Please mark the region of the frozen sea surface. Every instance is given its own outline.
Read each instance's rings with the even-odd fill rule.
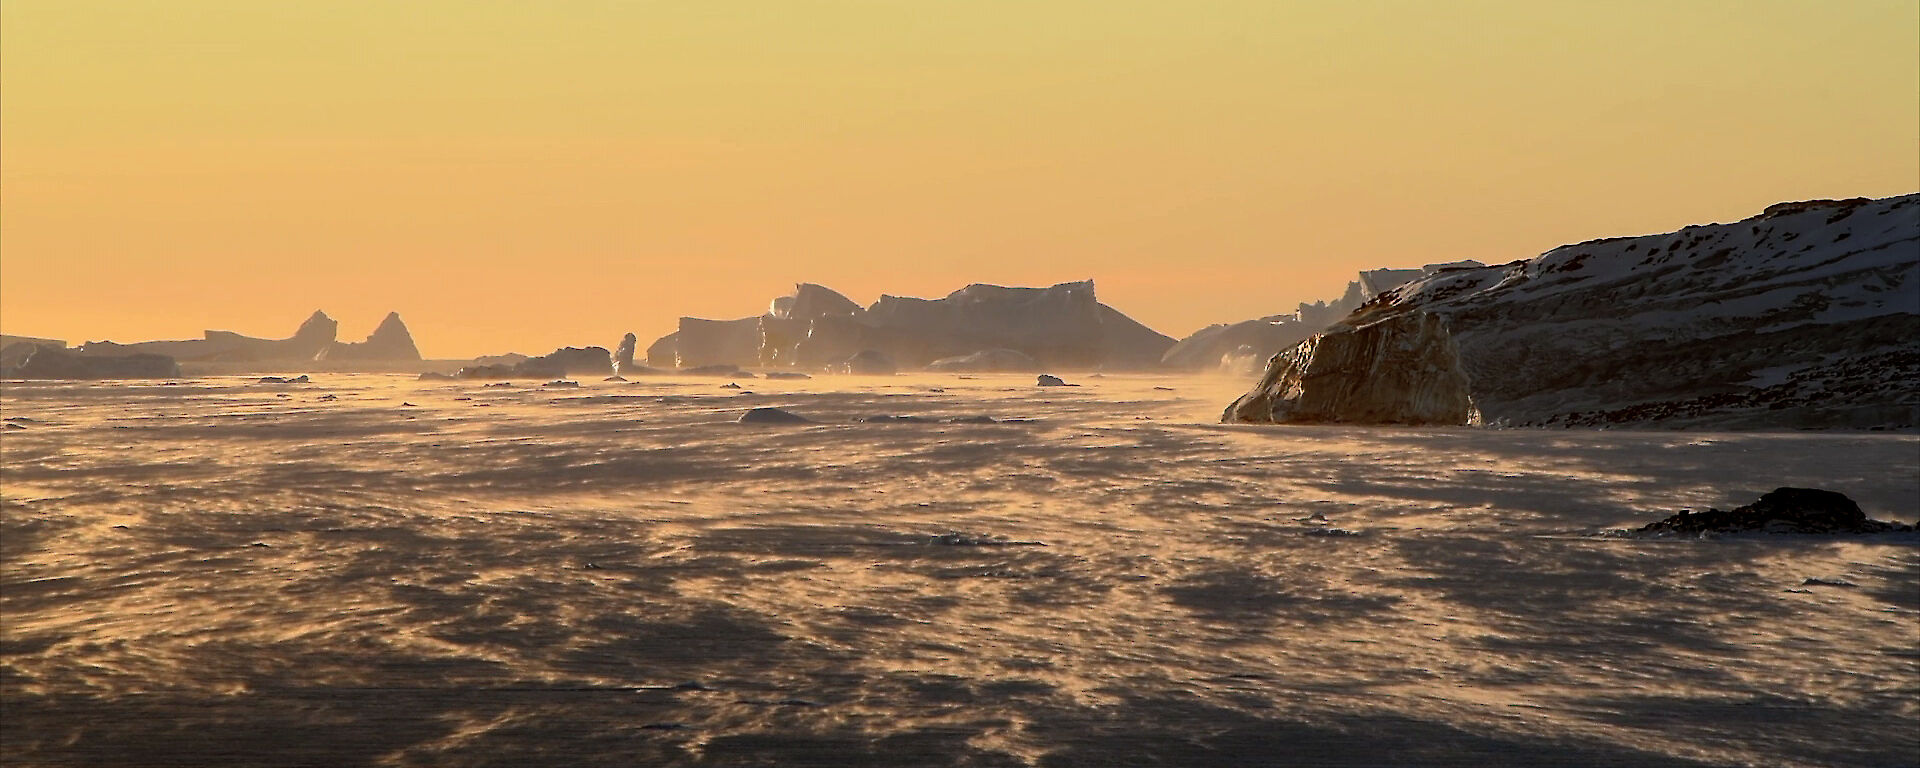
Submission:
[[[1251,427],[1213,423],[1245,381],[1107,376],[1041,390],[1027,377],[818,378],[806,381],[649,379],[563,389],[324,374],[311,385],[263,385],[235,377],[161,383],[7,383],[0,398],[0,497],[0,761],[8,765],[924,765],[928,766],[1289,765],[1920,765],[1920,546],[1912,536],[1645,541],[1592,536],[1692,507],[1734,507],[1782,484],[1840,489],[1880,520],[1920,517],[1920,440],[1913,436]],[[818,422],[789,426],[733,423],[752,406],[781,406]],[[919,416],[929,421],[855,422],[869,416]],[[984,415],[1013,423],[945,423]]]

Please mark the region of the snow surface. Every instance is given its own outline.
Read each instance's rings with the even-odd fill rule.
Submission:
[[[1909,765],[1920,751],[1920,543],[1909,537],[1641,541],[1594,536],[1689,508],[1738,506],[1781,484],[1839,489],[1880,520],[1920,517],[1920,438],[1904,435],[1251,427],[1211,423],[1245,380],[1104,375],[1072,388],[1036,388],[1026,374],[753,381],[753,394],[717,393],[711,379],[664,377],[559,390],[369,375],[316,375],[311,385],[259,385],[237,377],[146,383],[8,382],[0,392],[0,450],[0,736],[9,763],[80,765],[1618,765]],[[780,407],[820,423],[772,427],[732,423],[750,407]]]

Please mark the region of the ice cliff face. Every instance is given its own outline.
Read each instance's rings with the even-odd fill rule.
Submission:
[[[1457,350],[1440,316],[1409,311],[1360,326],[1339,325],[1273,357],[1259,384],[1228,407],[1221,421],[1251,423],[1335,423],[1431,425],[1465,425],[1476,421],[1467,378],[1460,366]]]
[[[1357,326],[1411,313],[1430,313],[1447,319],[1478,406],[1488,422],[1521,425],[1647,425],[1740,428],[1763,427],[1910,428],[1920,423],[1920,194],[1893,198],[1785,203],[1741,222],[1689,227],[1667,234],[1600,240],[1561,247],[1529,260],[1493,267],[1435,272],[1384,294],[1346,320]]]
[[[974,284],[937,300],[886,296],[865,309],[825,287],[801,283],[792,295],[774,300],[767,315],[728,321],[681,318],[678,330],[648,348],[649,363],[688,367],[724,365],[826,368],[866,351],[880,352],[903,368],[919,368],[938,360],[993,350],[1011,350],[1049,366],[1069,368],[1142,368],[1154,366],[1172,341],[1096,300],[1091,280],[1033,289]]]
[[[1200,330],[1172,345],[1163,356],[1161,362],[1168,367],[1190,370],[1219,368],[1237,371],[1257,372],[1272,355],[1295,345],[1341,321],[1352,311],[1379,294],[1414,280],[1443,270],[1483,266],[1478,261],[1460,261],[1407,269],[1379,269],[1360,272],[1341,297],[1330,302],[1300,303],[1294,313],[1276,315],[1230,324],[1216,324]]]

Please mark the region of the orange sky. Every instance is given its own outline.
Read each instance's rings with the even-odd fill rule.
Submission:
[[[1337,295],[1355,270],[1469,258],[1504,263],[1563,243],[1744,217],[1777,200],[1902,194],[1920,189],[1920,4],[1913,0],[1576,2],[807,2],[723,3],[399,1],[7,0],[0,8],[0,331],[70,339],[190,338],[206,327],[283,337],[316,307],[342,320],[342,337],[362,338],[387,310],[400,310],[430,358],[613,343],[629,329],[647,340],[671,330],[678,315],[749,316],[798,281],[822,282],[865,304],[883,293],[938,296],[969,282],[1035,285],[1094,277],[1103,300],[1172,336]]]

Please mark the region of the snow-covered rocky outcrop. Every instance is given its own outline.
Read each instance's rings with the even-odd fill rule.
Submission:
[[[1038,289],[974,284],[937,300],[886,296],[864,309],[831,289],[811,284],[799,284],[793,294],[773,301],[767,314],[725,322],[682,317],[677,330],[648,347],[648,360],[652,365],[686,367],[722,365],[826,368],[867,350],[881,353],[903,368],[920,368],[937,360],[997,349],[1013,350],[1045,366],[1068,368],[1142,368],[1154,366],[1173,341],[1097,301],[1091,280]]]
[[[1560,247],[1535,258],[1501,266],[1436,272],[1386,293],[1348,317],[1347,324],[1365,325],[1401,315],[1429,313],[1447,319],[1476,403],[1490,425],[1646,425],[1736,428],[1911,428],[1920,423],[1920,194],[1884,199],[1782,203],[1737,223],[1691,226],[1672,233],[1600,240]]]
[[[1477,422],[1466,376],[1460,368],[1457,350],[1441,317],[1424,313],[1402,313],[1360,326],[1339,325],[1273,357],[1260,382],[1226,409],[1221,421],[1249,423],[1340,423],[1426,425],[1464,425]]]
[[[1340,321],[1362,304],[1380,294],[1411,281],[1443,270],[1480,267],[1480,263],[1471,260],[1428,265],[1410,269],[1374,269],[1360,272],[1341,297],[1335,300],[1299,304],[1295,312],[1233,323],[1208,326],[1177,342],[1164,353],[1161,362],[1168,367],[1187,370],[1221,369],[1254,373],[1275,353],[1288,349]]]

